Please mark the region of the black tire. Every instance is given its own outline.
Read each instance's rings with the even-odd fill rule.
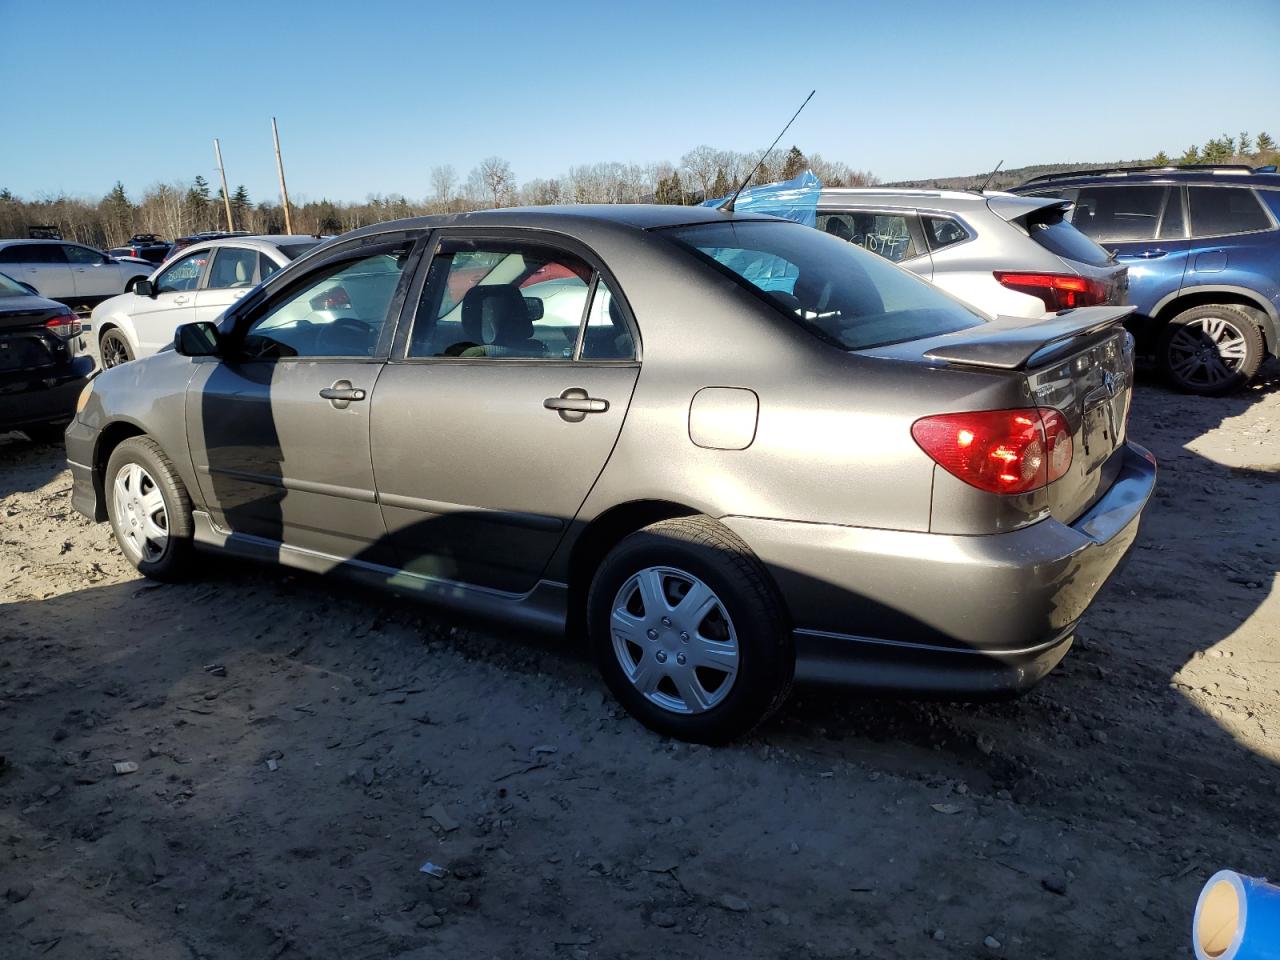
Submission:
[[[110,456],[104,478],[104,489],[108,515],[122,552],[145,577],[165,582],[178,582],[187,578],[192,571],[194,554],[192,510],[188,492],[171,462],[157,443],[149,437],[141,436],[127,439],[118,445]],[[162,550],[154,557],[141,556],[128,544],[130,517],[119,515],[114,484],[121,471],[133,463],[139,465],[159,490],[163,503],[168,536]],[[138,494],[149,492],[150,488],[145,486]]]
[[[1261,330],[1247,312],[1235,306],[1208,304],[1188,309],[1173,317],[1161,332],[1158,340],[1157,357],[1163,376],[1177,390],[1204,396],[1218,396],[1240,389],[1253,379],[1265,358],[1265,346]],[[1223,349],[1229,350],[1232,355],[1222,356]]]
[[[101,336],[99,344],[99,355],[104,369],[119,365],[131,361],[135,358],[126,336],[117,327],[110,327]]]
[[[66,423],[45,423],[28,425],[20,429],[35,443],[54,445],[61,447],[65,445],[65,437]]]
[[[795,651],[784,603],[764,565],[735,534],[709,517],[699,516],[663,520],[625,537],[608,554],[592,581],[587,604],[588,637],[597,665],[611,691],[633,716],[658,733],[684,740],[712,744],[723,743],[746,734],[780,707],[791,689],[795,667]],[[641,571],[654,567],[670,568],[696,577],[714,592],[736,633],[737,671],[723,699],[701,712],[679,713],[655,703],[633,684],[614,647],[613,606],[620,591]],[[663,642],[680,642],[665,634],[651,649]],[[679,584],[678,574],[663,585]]]

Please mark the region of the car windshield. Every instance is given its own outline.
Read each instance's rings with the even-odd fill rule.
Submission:
[[[31,292],[20,284],[4,274],[0,273],[0,296],[30,296]]]
[[[661,232],[826,341],[847,350],[859,350],[958,331],[986,322],[987,318],[937,290],[933,285],[886,261],[824,232],[783,221],[726,221],[673,228]]]

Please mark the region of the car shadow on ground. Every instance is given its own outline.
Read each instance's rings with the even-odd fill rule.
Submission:
[[[0,432],[0,462],[4,469],[0,471],[0,500],[16,493],[38,489],[46,484],[63,469],[63,457],[49,458],[49,451],[59,445],[34,442],[21,432]]]

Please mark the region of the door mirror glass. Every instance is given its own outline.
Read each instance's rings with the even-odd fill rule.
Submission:
[[[180,355],[189,357],[220,356],[220,337],[216,325],[210,322],[203,321],[179,325],[175,331],[174,350]]]
[[[153,298],[157,295],[150,279],[142,279],[135,282],[134,289],[135,294],[142,297]]]

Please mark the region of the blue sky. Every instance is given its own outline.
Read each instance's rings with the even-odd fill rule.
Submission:
[[[1264,129],[1280,139],[1280,2],[1048,2],[778,3],[728,2],[410,3],[358,0],[111,3],[74,0],[0,0],[0,90],[5,90],[6,121],[0,143],[0,184],[27,198],[53,192],[101,196],[118,177],[134,194],[157,180],[215,179],[212,138],[220,137],[230,184],[244,183],[255,201],[277,194],[269,117],[279,118],[291,195],[354,201],[374,192],[427,196],[431,166],[450,162],[461,176],[487,155],[505,156],[521,181],[564,173],[572,163],[674,160],[700,143],[742,150],[766,145],[812,87],[819,91],[786,140],[889,180],[977,172],[1003,158],[1007,167],[1037,162],[1133,158],[1180,150],[1220,133]]]

